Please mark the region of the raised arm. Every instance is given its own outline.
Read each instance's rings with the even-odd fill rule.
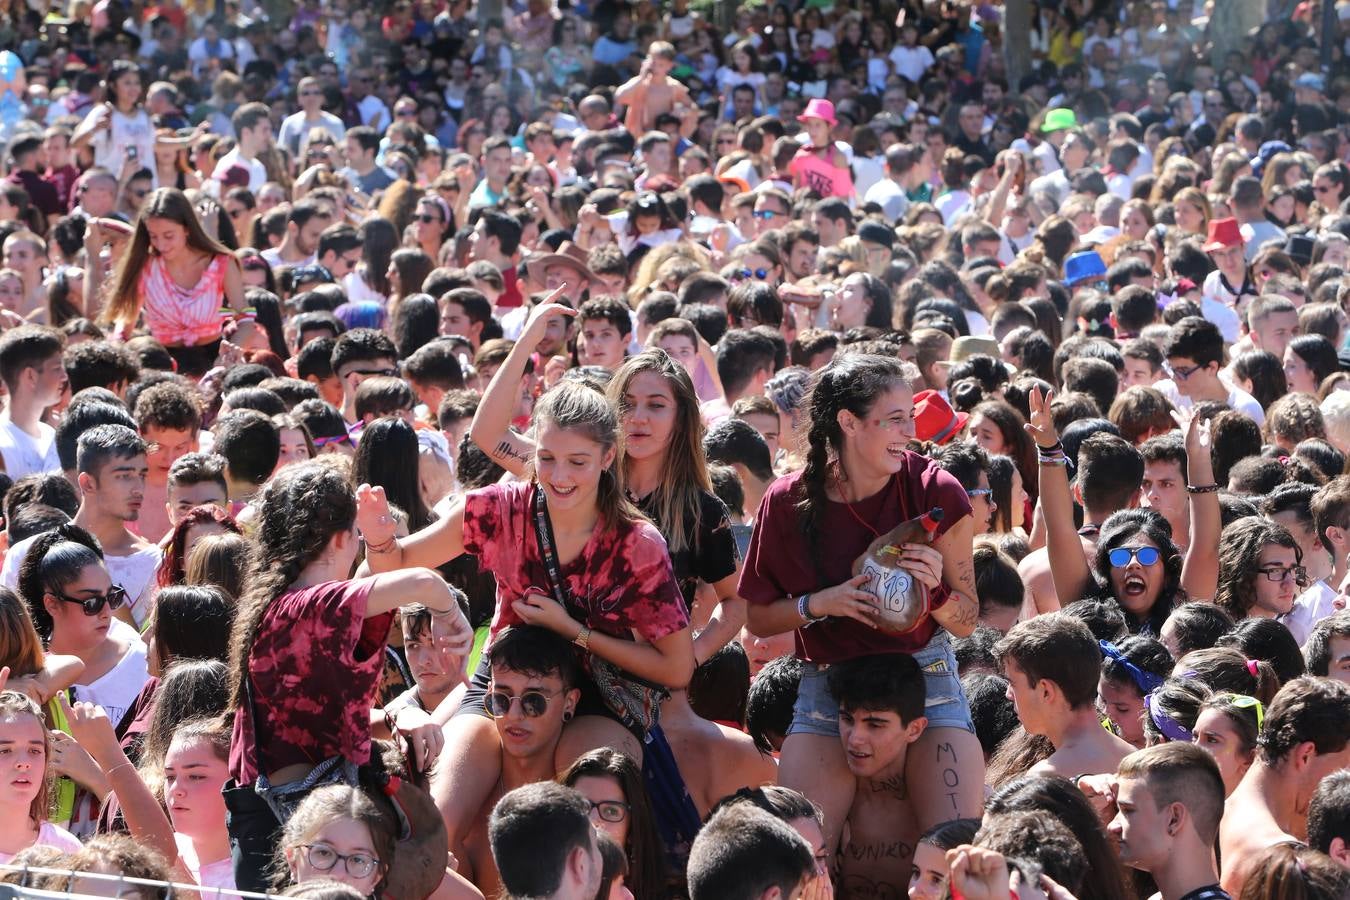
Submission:
[[[1221,530],[1221,515],[1211,455],[1210,423],[1192,415],[1173,412],[1173,416],[1185,435],[1187,455],[1187,486],[1189,498],[1191,535],[1181,574],[1181,585],[1190,599],[1211,600],[1216,595],[1219,570],[1218,558]],[[1199,493],[1190,491],[1192,487],[1207,489]]]
[[[984,216],[987,223],[1000,230],[1008,199],[1018,174],[1024,166],[1024,159],[1019,151],[1011,150],[1004,153],[1004,171],[992,195]]]
[[[1047,531],[1047,550],[1056,593],[1062,606],[1080,597],[1090,584],[1091,576],[1079,536],[1073,526],[1072,503],[1066,459],[1043,462],[1039,465],[1040,499]],[[1052,421],[1050,409],[1053,393],[1032,392],[1029,397],[1031,417],[1026,427],[1036,443],[1039,455],[1053,454],[1062,448]]]
[[[513,474],[523,477],[534,452],[533,442],[511,430],[510,423],[518,398],[528,359],[543,338],[549,323],[556,318],[576,316],[576,310],[551,302],[562,295],[567,286],[562,285],[551,293],[535,310],[520,337],[515,343],[506,359],[494,375],[480,403],[469,432],[471,439],[494,461]]]
[[[358,576],[394,572],[399,569],[436,567],[456,558],[464,553],[463,534],[464,497],[457,497],[451,502],[448,514],[420,531],[403,539],[396,538],[396,527],[383,488],[362,484],[357,491],[358,504],[357,525],[366,544],[366,559],[358,571]],[[391,596],[392,607],[415,601]]]

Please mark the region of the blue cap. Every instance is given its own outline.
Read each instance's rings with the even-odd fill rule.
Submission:
[[[1065,262],[1065,283],[1070,286],[1091,279],[1103,279],[1106,275],[1107,269],[1102,257],[1095,251],[1082,251],[1069,256]]]
[[[1264,142],[1259,148],[1256,156],[1251,162],[1254,174],[1259,178],[1266,163],[1277,154],[1291,152],[1292,148],[1284,141],[1273,140]]]
[[[1325,78],[1321,74],[1310,72],[1305,72],[1296,79],[1294,83],[1294,87],[1305,88],[1309,88],[1324,93],[1325,91]]]

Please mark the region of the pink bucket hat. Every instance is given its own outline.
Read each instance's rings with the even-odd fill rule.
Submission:
[[[809,101],[804,111],[797,117],[799,121],[805,122],[809,119],[820,119],[833,126],[837,124],[834,105],[830,100],[816,98]]]

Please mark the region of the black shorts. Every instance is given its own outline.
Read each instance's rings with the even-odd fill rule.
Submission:
[[[221,344],[221,339],[191,347],[181,346],[166,346],[166,349],[175,362],[178,374],[199,378],[215,366]]]

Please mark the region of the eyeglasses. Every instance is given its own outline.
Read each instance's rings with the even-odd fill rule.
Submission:
[[[436,223],[440,223],[441,219],[438,215],[430,214],[420,214],[416,216],[417,221],[425,224]]]
[[[769,270],[763,268],[759,268],[752,270],[743,268],[733,273],[731,277],[735,280],[746,280],[752,277],[762,280],[766,278],[769,274]]]
[[[1256,718],[1258,732],[1263,728],[1264,712],[1262,703],[1254,697],[1233,693],[1223,693],[1216,695],[1216,699],[1226,700],[1231,705],[1240,709],[1254,709]]]
[[[1256,570],[1270,582],[1281,583],[1287,580],[1292,576],[1296,582],[1302,583],[1306,577],[1306,569],[1302,566],[1272,566]]]
[[[1147,567],[1155,565],[1160,560],[1160,551],[1152,547],[1139,547],[1135,548],[1119,547],[1111,550],[1108,554],[1108,561],[1113,568],[1126,568],[1132,560],[1137,562],[1142,566]]]
[[[314,869],[321,871],[330,871],[341,861],[349,875],[355,878],[364,878],[370,875],[379,864],[379,859],[366,853],[342,854],[325,844],[309,844],[300,846],[305,851],[307,860]]]
[[[752,213],[754,218],[762,220],[769,220],[781,215],[783,214],[772,210],[757,210]]]
[[[380,376],[393,377],[398,377],[400,374],[399,368],[394,367],[389,368],[375,369],[356,369],[348,370],[345,375],[354,375],[362,377]]]
[[[86,598],[72,598],[56,592],[49,592],[52,596],[61,601],[80,605],[84,614],[90,617],[98,616],[106,604],[111,611],[122,607],[127,601],[127,593],[122,587],[114,585],[107,593]]]
[[[1186,381],[1197,371],[1205,367],[1198,365],[1187,367],[1174,367],[1168,363],[1164,363],[1164,369],[1169,376],[1175,381]]]
[[[987,497],[992,496],[992,489],[984,488],[986,489],[972,489],[967,491],[968,498],[973,499],[981,497]]]
[[[622,822],[628,816],[629,804],[617,801],[592,801],[590,804],[592,811],[596,813],[602,821],[613,823]]]
[[[531,688],[518,695],[512,695],[502,691],[493,691],[486,694],[485,705],[487,713],[495,719],[508,715],[514,702],[519,701],[522,714],[528,718],[536,718],[544,714],[554,693]]]

